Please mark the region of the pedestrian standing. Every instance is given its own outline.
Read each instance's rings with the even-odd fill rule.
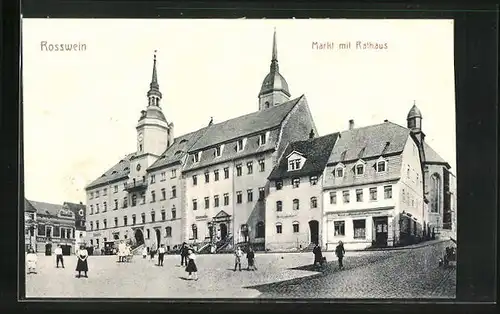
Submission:
[[[256,270],[255,263],[255,255],[253,250],[250,246],[248,252],[246,256],[248,261],[248,270],[252,270],[252,271]]]
[[[180,250],[181,258],[181,266],[187,265],[188,248],[186,243],[184,242]]]
[[[120,262],[124,262],[125,260],[126,246],[123,240],[121,240],[119,245],[118,248],[118,261]]]
[[[163,243],[161,246],[158,251],[158,266],[163,266],[164,258],[165,252],[166,254],[166,250]]]
[[[198,280],[197,271],[197,267],[195,261],[196,257],[194,253],[191,249],[188,249],[187,254],[187,263],[186,272],[188,272],[188,279],[190,280],[195,279],[193,280]],[[193,278],[192,276],[193,273]]]
[[[143,259],[147,259],[146,258],[148,254],[148,250],[147,247],[144,247],[142,252],[143,258]]]
[[[313,249],[314,259],[314,264],[312,265],[316,266],[319,263],[321,266],[323,263],[323,258],[321,248],[317,242],[315,246]]]
[[[154,245],[153,245],[150,250],[150,261],[153,261],[155,256],[156,250]]]
[[[341,242],[340,240],[335,250],[335,253],[338,259],[339,267],[339,269],[343,269],[344,268],[343,263],[343,258],[345,254],[345,251],[342,240]]]
[[[30,248],[26,257],[26,261],[28,270],[28,274],[34,273],[34,274],[38,273],[36,272],[37,262],[37,256],[35,252],[32,248]]]
[[[235,262],[234,271],[236,271],[238,266],[239,270],[240,272],[241,270],[241,258],[243,254],[243,253],[240,247],[238,247],[235,252]]]
[[[88,279],[87,271],[88,273],[88,264],[87,260],[88,256],[88,253],[84,246],[82,245],[78,251],[77,254],[77,263],[76,270],[78,273],[77,278],[81,278],[81,272],[84,272],[84,277]]]
[[[65,269],[64,265],[63,254],[62,250],[61,245],[57,245],[56,250],[55,248],[56,262],[56,268],[59,268],[59,261],[61,264],[63,269],[64,267]]]

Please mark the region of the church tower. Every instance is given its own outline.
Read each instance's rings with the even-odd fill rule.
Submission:
[[[291,94],[288,89],[288,85],[286,81],[283,76],[279,72],[277,50],[276,29],[274,29],[272,52],[272,56],[269,75],[268,73],[262,84],[262,86],[259,95],[259,110],[264,110],[273,106],[275,106],[285,102],[289,100]]]
[[[424,140],[425,136],[425,135],[422,130],[422,115],[420,111],[416,105],[414,100],[414,103],[407,116],[407,126],[415,136],[422,145]]]
[[[162,93],[160,93],[157,75],[156,60],[156,52],[155,50],[152,77],[149,90],[147,94],[148,102],[146,109],[141,111],[141,115],[136,126],[137,134],[137,155],[149,154],[148,155],[158,156],[162,154],[168,146],[170,146],[173,140],[173,123],[168,123],[162,111],[161,106]]]

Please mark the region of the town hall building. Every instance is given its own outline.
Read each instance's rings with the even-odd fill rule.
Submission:
[[[137,133],[137,150],[129,154],[87,186],[87,245],[102,248],[104,242],[123,240],[131,241],[135,250],[142,247],[157,248],[162,244],[171,251],[186,241],[201,250],[215,245],[217,251],[239,244],[252,242],[263,249],[266,230],[266,198],[269,192],[268,177],[290,142],[305,140],[312,134],[317,133],[305,96],[292,98],[287,82],[279,70],[276,37],[276,31],[273,38],[271,65],[269,71],[263,81],[258,98],[258,111],[218,123],[210,122],[207,126],[180,136],[174,136],[174,124],[166,118],[162,110],[162,94],[159,88],[155,55],[151,82],[147,97],[147,107],[142,111],[136,127]]]

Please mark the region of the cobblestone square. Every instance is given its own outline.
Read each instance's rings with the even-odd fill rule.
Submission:
[[[39,256],[38,273],[26,276],[26,297],[31,298],[55,297],[60,298],[395,298],[440,297],[454,298],[455,292],[455,272],[437,267],[437,259],[446,244],[441,243],[420,248],[390,251],[362,252],[348,252],[345,259],[345,270],[338,271],[333,252],[323,253],[330,263],[320,272],[311,266],[313,258],[312,253],[256,253],[257,271],[246,271],[246,260],[243,260],[243,270],[234,272],[234,258],[231,254],[211,255],[198,255],[199,281],[186,280],[187,274],[180,265],[180,257],[176,255],[166,255],[163,267],[156,266],[157,260],[144,259],[135,255],[131,263],[117,263],[117,256],[89,256],[89,278],[75,278],[76,257],[72,256],[65,256],[65,269],[55,267],[55,256]]]

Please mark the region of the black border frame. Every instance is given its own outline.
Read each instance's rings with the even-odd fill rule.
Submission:
[[[458,240],[461,244],[457,272],[457,301],[471,304],[478,302],[490,303],[496,301],[497,208],[498,194],[497,170],[498,64],[498,5],[476,2],[472,5],[458,4],[408,4],[394,1],[390,3],[330,3],[314,1],[276,4],[268,1],[185,1],[181,2],[167,1],[90,1],[24,0],[22,6],[23,18],[43,17],[60,18],[110,18],[263,18],[392,18],[425,19],[450,18],[455,20],[455,72],[457,140]],[[3,142],[1,169],[7,172],[2,176],[6,195],[2,225],[8,227],[16,226],[20,239],[24,238],[21,205],[24,198],[23,151],[19,144],[22,137],[22,112],[19,73],[20,25],[19,20],[21,9],[18,1],[2,1],[2,47],[11,47],[2,54],[2,108],[0,114]],[[9,297],[12,302],[17,299],[17,283],[24,287],[24,272],[15,273],[11,271],[13,265],[18,263],[17,256],[23,249],[21,243],[16,244],[10,236],[2,236],[0,241],[4,257],[13,260],[0,267],[6,274],[1,276],[2,290],[0,308],[7,304],[3,298]],[[421,312],[430,306],[440,311],[459,311],[465,306],[455,302],[455,305],[422,304],[411,301],[387,300],[374,303],[363,300],[331,305],[340,310],[400,310]],[[103,299],[98,304],[93,300],[83,300],[83,304],[61,301],[57,303],[28,301],[17,307],[46,309],[63,308],[73,311],[76,305],[85,309],[121,309],[129,307],[129,302],[138,303],[142,300],[129,300],[123,305]],[[204,304],[195,299],[189,303],[168,304],[174,308],[200,310],[227,310],[239,305],[248,310],[264,300],[247,301],[227,300],[231,303]],[[320,310],[323,303],[308,300],[295,303],[259,304],[265,308],[275,311],[312,309]],[[154,303],[139,305],[144,309],[165,309],[166,304]],[[489,306],[474,305],[474,312],[493,309]],[[24,254],[20,254],[20,263],[24,263]]]

